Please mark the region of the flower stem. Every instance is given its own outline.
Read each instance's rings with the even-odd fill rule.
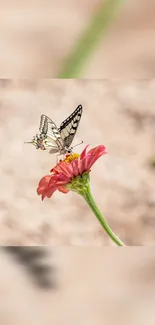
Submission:
[[[87,203],[95,215],[102,226],[106,232],[110,237],[117,245],[118,246],[125,246],[125,245],[114,233],[111,229],[110,227],[103,216],[102,215],[97,206],[93,198],[89,187],[82,193],[81,194],[84,198]]]
[[[86,63],[88,62],[88,59],[96,48],[102,38],[104,32],[106,32],[108,27],[115,16],[116,12],[120,5],[126,0],[106,0],[108,1],[103,0],[99,6],[97,11],[94,14],[89,24],[84,32],[77,42],[76,46],[73,49],[73,51],[68,57],[64,63],[64,65],[57,78],[76,78],[80,76]]]

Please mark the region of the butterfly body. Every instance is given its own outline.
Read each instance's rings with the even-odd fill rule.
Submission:
[[[67,153],[71,153],[72,151],[72,147],[70,147],[77,130],[82,114],[82,107],[80,104],[75,110],[67,119],[62,122],[59,128],[58,129],[56,125],[48,116],[44,115],[41,115],[40,125],[39,129],[40,133],[39,135],[34,136],[31,142],[36,148],[37,149],[43,150],[50,149],[49,153],[58,153],[63,155]]]

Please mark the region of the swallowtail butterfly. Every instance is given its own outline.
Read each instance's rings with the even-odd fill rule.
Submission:
[[[82,109],[83,111],[82,105],[79,105],[71,115],[66,119],[62,122],[59,128],[56,125],[49,117],[45,115],[41,115],[40,126],[39,128],[40,134],[33,137],[32,141],[26,143],[31,143],[37,148],[35,149],[47,150],[45,149],[50,149],[49,153],[57,153],[62,154],[71,153],[73,148],[69,146],[71,146],[73,140],[77,130],[82,114]]]

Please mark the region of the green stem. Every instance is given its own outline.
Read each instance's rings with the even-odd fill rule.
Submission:
[[[105,3],[105,0],[101,2],[101,3],[98,9],[93,16],[88,26],[82,35],[79,39],[73,51],[68,57],[65,62],[63,67],[58,76],[58,78],[76,78],[80,75],[82,71],[84,66],[102,38],[103,33],[105,33],[109,25],[113,19],[115,14],[118,9],[120,4],[126,0],[107,0]]]
[[[86,190],[82,193],[81,194],[84,198],[87,203],[95,215],[102,226],[106,232],[115,243],[119,246],[125,246],[125,245],[114,233],[111,229],[108,224],[104,218],[96,205],[96,204],[93,198],[89,187],[87,187],[87,190]]]

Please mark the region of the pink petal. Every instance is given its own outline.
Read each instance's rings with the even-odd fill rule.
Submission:
[[[87,152],[86,154],[87,149],[89,146],[88,144],[83,151],[80,156],[79,163],[79,173],[81,174],[85,171],[87,171]]]
[[[57,187],[53,186],[54,187],[50,187],[46,186],[48,187],[39,187],[41,188],[38,187],[37,191],[38,195],[42,195],[42,201],[47,195],[48,198],[52,196],[52,194],[56,191]]]
[[[61,172],[61,165],[63,161],[59,161],[61,162],[57,163],[57,165],[50,170],[50,172],[59,173]]]
[[[73,169],[71,163],[63,162],[62,162],[59,168],[60,168],[60,173],[62,173],[66,175],[67,177],[71,179],[73,176]]]
[[[53,186],[54,185],[58,186],[61,185],[65,185],[69,183],[70,182],[70,178],[69,178],[65,175],[62,173],[60,174],[59,174],[52,176],[50,182],[49,181],[49,186]]]
[[[93,155],[98,153],[99,152],[106,152],[107,154],[106,149],[106,147],[104,145],[100,145],[96,147],[89,150],[87,154],[89,154]]]
[[[68,177],[71,178],[73,177],[73,172],[71,164],[63,161],[64,162],[61,162],[52,169],[51,168],[51,172],[53,172],[57,174],[63,173],[64,174]]]
[[[51,175],[47,175],[45,176],[40,180],[39,185],[40,186],[47,186],[48,185],[51,178]]]
[[[40,181],[37,189],[37,194],[39,195],[46,191],[46,190],[48,187],[51,177],[50,175],[46,175],[48,176],[44,176]]]
[[[59,191],[63,193],[68,193],[69,191],[69,189],[62,187],[58,188]]]
[[[73,173],[74,176],[78,176],[79,174],[79,161],[80,160],[76,159],[71,162]]]
[[[87,154],[87,169],[90,170],[90,169],[95,162],[103,155],[107,153],[106,151],[106,147],[102,145],[99,146],[94,148],[90,150]]]
[[[79,171],[80,175],[86,171],[88,171],[87,164],[87,156],[86,156],[80,161],[79,162]]]
[[[49,199],[57,189],[57,187],[50,187],[50,188],[46,190],[44,195],[48,197]]]
[[[86,157],[86,153],[87,149],[89,146],[88,144],[84,149],[80,155],[80,160],[84,159]]]

